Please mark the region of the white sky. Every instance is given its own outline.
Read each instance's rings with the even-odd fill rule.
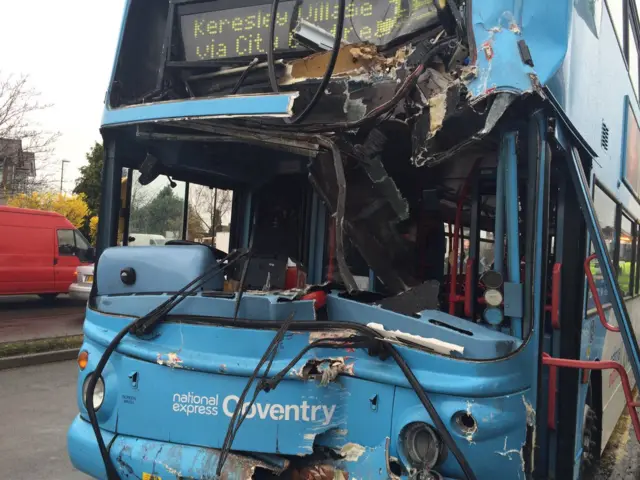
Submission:
[[[49,0],[6,0],[2,2],[0,29],[0,70],[3,76],[10,74],[29,74],[31,86],[40,91],[42,102],[54,104],[50,109],[38,116],[38,121],[45,130],[59,131],[62,135],[55,147],[54,159],[58,165],[63,158],[72,162],[65,165],[64,187],[67,192],[73,189],[79,168],[85,163],[85,155],[96,140],[100,140],[99,129],[104,99],[112,68],[124,8],[125,0],[90,1],[68,0],[61,2],[53,2]],[[52,167],[60,178],[60,165]]]

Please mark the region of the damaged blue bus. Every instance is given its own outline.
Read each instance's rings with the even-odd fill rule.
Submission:
[[[601,454],[624,408],[640,433],[632,389],[640,371],[640,353],[634,331],[639,321],[640,188],[638,107],[640,24],[635,2],[575,0],[128,0],[102,122],[105,155],[95,277],[84,323],[84,341],[78,358],[77,415],[68,432],[68,451],[74,466],[94,479],[452,479],[584,479]]]

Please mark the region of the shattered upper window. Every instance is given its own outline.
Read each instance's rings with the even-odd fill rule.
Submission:
[[[212,60],[266,54],[269,36],[271,12],[271,2],[243,5],[231,0],[182,5],[178,11],[185,61]],[[438,17],[432,0],[346,0],[343,39],[348,43],[370,42],[376,45],[385,45],[395,39],[415,33],[432,23]],[[277,9],[274,42],[275,52],[282,52],[302,49],[293,39],[292,31],[299,20],[304,20],[334,35],[337,27],[339,0],[289,0],[280,2]]]

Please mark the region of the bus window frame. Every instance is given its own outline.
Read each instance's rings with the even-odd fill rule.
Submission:
[[[126,192],[124,196],[122,194],[123,187],[122,182],[125,177],[120,174],[120,180],[121,184],[120,193],[118,200],[119,219],[116,234],[120,234],[120,222],[122,222],[122,246],[128,246],[129,242],[129,231],[131,211],[131,201],[133,189],[134,176],[134,172],[140,169],[133,167],[123,167],[127,169],[126,184],[124,185]],[[182,222],[180,240],[186,240],[188,231],[189,197],[190,182],[184,180],[184,196],[182,208]],[[118,245],[117,236],[114,244],[110,246]]]
[[[595,201],[595,192],[597,188],[611,200],[614,202],[615,208],[614,245],[614,250],[611,256],[616,272],[616,281],[617,276],[619,257],[619,240],[621,232],[621,219],[623,215],[631,222],[632,232],[632,258],[630,286],[623,290],[625,299],[631,299],[640,296],[640,269],[638,263],[640,259],[640,220],[629,211],[594,174],[592,193],[592,198],[597,211],[597,204]],[[585,312],[595,311],[595,308],[588,308],[589,292],[585,296]],[[610,303],[606,303],[603,308],[607,309],[611,307]],[[589,249],[592,249],[590,240]]]
[[[638,79],[638,85],[640,85],[640,18],[638,14],[638,10],[635,4],[635,0],[606,0],[603,5],[605,7],[621,52],[634,93],[637,101],[640,100],[640,93],[633,86],[633,80],[632,75],[629,69],[629,60],[630,38],[629,32],[630,28],[634,31],[632,33],[639,60],[636,75]],[[615,26],[614,19],[609,4],[611,1],[623,1],[622,38],[619,36]]]

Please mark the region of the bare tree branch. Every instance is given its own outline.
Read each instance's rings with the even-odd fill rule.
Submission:
[[[215,189],[206,186],[191,184],[189,194],[189,202],[192,208],[191,211],[196,214],[198,218],[207,231],[202,233],[207,233],[211,236],[215,236],[216,233],[227,219],[232,207],[232,192],[227,190]]]
[[[38,112],[48,109],[51,105],[40,103],[39,92],[29,85],[28,75],[5,75],[0,70],[0,160],[3,164],[4,174],[0,179],[1,194],[9,197],[21,193],[29,194],[35,191],[51,190],[57,184],[53,167],[54,163],[52,157],[54,145],[60,134],[44,130],[36,121],[34,117]]]

